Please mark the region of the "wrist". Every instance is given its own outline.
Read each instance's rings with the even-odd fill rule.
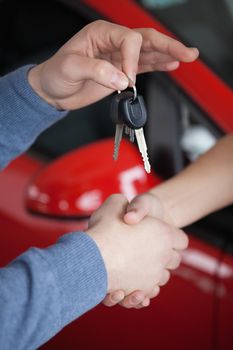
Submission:
[[[89,228],[85,233],[93,240],[98,248],[103,260],[107,274],[107,293],[109,293],[117,289],[118,289],[115,284],[114,279],[114,277],[116,269],[113,265],[113,260],[111,257],[111,251],[110,246],[108,249],[107,243],[103,236],[93,228]]]
[[[155,202],[155,203],[154,207],[158,207],[158,202],[161,209],[161,216],[162,220],[171,225],[174,227],[177,227],[175,219],[172,216],[172,205],[170,199],[165,196],[161,192],[159,186],[147,192],[151,195],[152,195]]]
[[[51,97],[44,91],[43,86],[41,82],[41,78],[43,75],[43,63],[39,65],[37,65],[35,66],[30,69],[28,73],[28,82],[29,84],[35,92],[38,95],[46,102],[53,107],[54,107],[58,110],[62,110],[61,109],[59,105],[56,101],[56,100]]]

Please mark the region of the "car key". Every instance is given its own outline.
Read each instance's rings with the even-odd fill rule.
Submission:
[[[137,138],[138,147],[143,159],[144,165],[144,167],[147,173],[149,173],[151,172],[151,168],[150,163],[148,157],[147,149],[147,145],[145,139],[143,128],[140,128],[135,130],[136,140]]]
[[[143,127],[147,120],[147,113],[144,100],[141,95],[137,95],[133,98],[131,97],[123,99],[119,102],[119,114],[121,119],[126,126],[135,134],[137,141],[139,150],[142,156],[144,164],[144,167],[147,173],[150,173],[151,168],[148,157],[147,151],[147,147],[144,134]]]
[[[130,128],[126,125],[125,124],[125,128],[124,131],[125,129],[125,134],[130,136],[129,137],[129,138],[132,143],[134,142],[134,130]]]
[[[125,126],[124,122],[123,121],[122,116],[119,112],[119,106],[121,101],[128,98],[132,98],[133,97],[133,93],[129,91],[125,91],[121,92],[118,91],[118,94],[114,95],[112,100],[110,109],[110,113],[112,120],[116,125],[115,136],[114,145],[113,160],[117,160],[119,152],[120,145],[122,138],[123,133]],[[132,140],[131,131],[129,131],[130,137],[131,141]],[[127,133],[127,130],[124,131]]]

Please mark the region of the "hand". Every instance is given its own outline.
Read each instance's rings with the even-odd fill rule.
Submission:
[[[125,223],[130,224],[136,224],[141,221],[144,217],[149,216],[162,220],[174,226],[172,220],[169,215],[164,208],[162,203],[159,198],[155,195],[149,192],[145,193],[136,197],[128,204],[124,218]],[[143,291],[138,290],[126,296],[123,290],[119,290],[108,294],[105,298],[103,302],[106,306],[113,306],[119,304],[127,308],[139,308],[147,306],[150,304],[150,298],[144,295]],[[178,250],[175,258],[174,256],[172,263],[170,263],[169,268],[164,271],[161,278],[158,283],[158,284],[154,286],[154,290],[153,297],[157,296],[160,291],[160,287],[166,284],[170,278],[170,274],[169,269],[174,269],[178,267],[180,263],[181,257]]]
[[[91,104],[110,94],[115,90],[124,90],[129,84],[128,76],[135,84],[136,74],[150,71],[161,70],[167,71],[176,69],[179,65],[179,61],[188,62],[193,62],[198,56],[198,50],[194,48],[188,48],[179,42],[151,28],[131,29],[104,21],[99,20],[89,24],[80,31],[67,42],[64,46],[60,48],[56,54],[46,61],[30,70],[28,77],[29,82],[33,89],[45,100],[59,109],[72,110]]]
[[[151,217],[158,218],[173,226],[175,226],[173,221],[167,210],[165,208],[161,200],[155,194],[148,192],[137,196],[128,204],[124,218],[125,223],[130,224],[135,224],[141,221],[144,217],[148,216]]]
[[[92,215],[87,233],[94,239],[103,257],[105,263],[108,276],[108,293],[118,290],[123,290],[126,295],[138,290],[142,291],[147,298],[153,297],[158,291],[154,288],[161,280],[166,272],[177,260],[177,255],[176,250],[180,250],[186,248],[188,242],[187,237],[181,230],[173,228],[160,220],[154,218],[146,217],[138,223],[132,226],[124,223],[123,219],[128,203],[123,195],[113,195]]]

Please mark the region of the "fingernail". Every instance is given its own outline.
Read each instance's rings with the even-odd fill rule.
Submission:
[[[142,301],[142,298],[141,298],[137,296],[132,296],[132,300],[131,298],[133,304],[137,304]]]
[[[128,79],[123,73],[117,72],[113,74],[110,82],[115,88],[119,90],[123,90],[127,88],[129,84],[129,80]]]
[[[143,306],[145,307],[149,306],[150,302],[150,299],[145,299],[142,303]]]
[[[129,84],[132,88],[132,85],[135,85],[136,83],[136,73],[132,72],[134,73],[131,73],[129,76],[128,74],[129,83],[131,84]]]
[[[114,295],[112,296],[111,297],[112,301],[114,302],[118,302],[120,299],[118,295]]]
[[[167,69],[170,70],[174,70],[178,68],[180,64],[178,61],[174,61],[172,62],[167,64]]]
[[[111,298],[113,302],[117,302],[121,301],[124,297],[124,293],[123,291],[119,291],[117,292],[112,294],[111,297]]]
[[[135,216],[135,212],[132,210],[128,211],[127,210],[127,214],[130,214],[130,217],[134,216],[133,217]]]
[[[194,47],[190,47],[190,48],[195,54],[199,54],[199,50],[198,49]]]

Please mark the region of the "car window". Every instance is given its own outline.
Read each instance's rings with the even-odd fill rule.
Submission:
[[[201,58],[228,84],[233,87],[233,0],[144,0],[136,1],[156,17],[181,39],[190,46],[195,46],[199,48]]]

